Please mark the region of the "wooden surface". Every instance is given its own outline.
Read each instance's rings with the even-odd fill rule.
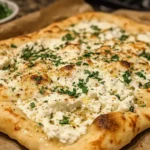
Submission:
[[[150,12],[142,12],[127,10],[118,10],[114,12],[114,14],[126,17],[131,19],[137,22],[150,25]]]

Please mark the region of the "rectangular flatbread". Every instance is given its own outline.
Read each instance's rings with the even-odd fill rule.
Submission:
[[[33,150],[114,150],[118,150],[130,142],[137,134],[150,127],[150,55],[150,26],[140,24],[126,18],[116,16],[105,13],[100,13],[92,12],[78,15],[60,22],[55,23],[37,32],[2,41],[0,41],[0,131],[14,139],[27,148]]]

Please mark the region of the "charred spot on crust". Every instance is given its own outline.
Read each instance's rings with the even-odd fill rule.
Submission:
[[[148,88],[147,91],[148,92],[150,93],[150,88]]]
[[[88,64],[92,64],[93,62],[92,63],[91,59],[87,59]]]
[[[131,64],[129,62],[125,61],[120,61],[120,64],[126,68],[130,68]]]
[[[70,71],[74,69],[74,65],[67,65],[63,67],[59,70],[62,71]]]
[[[31,78],[33,80],[37,83],[35,84],[40,84],[42,82],[43,78],[40,74],[40,76],[36,75],[32,75]]]
[[[19,126],[15,126],[14,130],[16,131],[20,130],[20,127]]]
[[[111,139],[110,141],[111,145],[113,143],[113,139]]]
[[[100,128],[111,131],[115,131],[118,130],[119,126],[119,125],[116,121],[116,119],[113,114],[103,114],[105,115],[101,115],[95,119],[94,123]]]

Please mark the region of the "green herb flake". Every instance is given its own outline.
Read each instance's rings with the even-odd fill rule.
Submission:
[[[44,103],[48,103],[48,100],[45,100]]]
[[[9,45],[12,47],[10,48],[16,48],[18,47],[14,44]]]
[[[64,125],[69,124],[69,117],[63,116],[63,119],[58,122],[62,125]]]
[[[81,66],[82,62],[80,61],[76,62],[77,67],[78,66]]]
[[[35,66],[35,62],[34,64],[31,60],[28,65],[29,68],[33,68],[31,67]]]
[[[90,72],[89,70],[85,70],[84,73],[87,74],[88,74],[88,78],[98,79],[96,80],[101,81],[103,79],[99,78],[99,72],[97,71]]]
[[[146,89],[150,88],[150,82],[146,82],[148,83],[145,83],[143,87]]]
[[[134,106],[130,106],[129,111],[134,112]]]
[[[64,41],[71,41],[75,39],[70,33],[67,34],[62,37],[63,42]]]
[[[14,87],[13,87],[11,88],[13,92],[16,88]]]
[[[42,127],[43,127],[43,124],[42,123],[38,123],[39,126]]]
[[[129,36],[127,35],[123,35],[118,39],[123,42],[123,41],[127,40]]]
[[[84,66],[88,66],[89,64],[84,62],[83,64]]]
[[[35,108],[35,103],[33,102],[29,104],[31,105],[30,106],[32,109]]]
[[[117,97],[120,101],[121,99],[119,94],[115,94],[116,98]]]
[[[144,50],[139,56],[146,58],[149,62],[150,60],[150,54],[145,52]]]
[[[99,32],[94,32],[93,35],[95,36],[97,36],[101,33]]]
[[[100,31],[101,30],[97,27],[99,26],[93,25],[89,26],[94,30],[96,31]]]
[[[111,53],[111,51],[109,50],[105,50],[105,53]]]
[[[91,25],[91,28],[95,31],[92,33],[94,36],[98,36],[100,33],[101,29],[97,28],[99,27],[95,25]]]
[[[6,66],[5,66],[1,69],[4,70],[9,70],[10,69],[10,65]]]
[[[87,46],[87,49],[91,49],[91,47],[89,46]]]
[[[87,58],[91,57],[91,55],[95,53],[92,52],[88,52],[84,54],[83,57]]]
[[[116,54],[111,57],[111,61],[119,61],[119,56]]]
[[[146,107],[146,104],[141,104],[140,107]]]
[[[41,94],[44,94],[45,92],[45,88],[42,86],[39,90],[40,95]]]
[[[125,83],[129,84],[132,80],[130,79],[131,77],[131,73],[128,71],[126,71],[122,76],[124,80]]]
[[[27,61],[27,60],[31,59],[30,58],[33,54],[32,49],[33,51],[33,47],[29,48],[29,46],[25,46],[27,47],[23,49],[21,57],[22,58]]]
[[[142,72],[136,72],[135,74],[139,76],[141,78],[146,79],[146,78]]]
[[[86,83],[83,79],[79,79],[79,80],[78,84],[77,84],[80,89],[82,89],[83,94],[84,93],[87,93],[88,91],[88,86],[87,88]]]
[[[72,97],[78,98],[80,94],[81,93],[77,93],[77,91],[74,87],[72,91],[71,91],[68,89],[56,87],[55,90],[56,91],[61,94],[66,94]]]

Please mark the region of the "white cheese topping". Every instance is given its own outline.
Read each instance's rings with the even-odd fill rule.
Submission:
[[[93,120],[101,114],[106,114],[113,111],[119,111],[124,112],[129,111],[134,112],[134,108],[141,107],[135,102],[137,99],[135,92],[141,88],[145,89],[150,87],[150,73],[147,68],[143,70],[132,68],[128,68],[130,59],[131,49],[133,49],[134,57],[139,57],[136,66],[140,62],[149,62],[150,58],[149,52],[150,48],[149,33],[142,33],[139,35],[131,35],[114,24],[105,22],[100,22],[96,20],[89,21],[83,21],[66,29],[67,34],[56,38],[45,38],[32,42],[27,43],[22,46],[17,48],[18,52],[18,55],[13,64],[8,70],[3,69],[10,63],[9,57],[2,57],[0,61],[0,84],[6,85],[17,95],[25,94],[31,85],[32,86],[38,89],[32,96],[32,90],[28,93],[30,97],[24,100],[20,97],[15,103],[26,115],[40,126],[47,135],[49,139],[55,138],[64,143],[72,144],[82,135],[86,133],[87,127],[92,124]],[[146,42],[144,51],[139,50],[135,45],[139,41]],[[5,75],[9,73],[9,78]],[[142,105],[147,105],[143,101]],[[32,85],[34,80],[35,86]],[[27,89],[25,87],[27,83]],[[37,68],[39,63],[39,68]]]

